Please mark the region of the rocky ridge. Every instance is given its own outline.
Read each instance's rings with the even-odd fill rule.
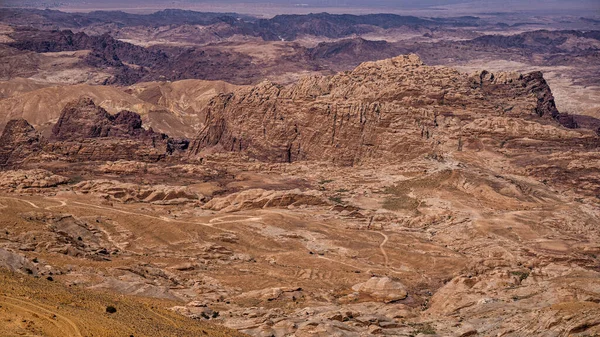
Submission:
[[[255,336],[363,336],[367,335],[412,336],[437,333],[442,336],[501,335],[569,334],[580,336],[598,333],[599,292],[598,247],[598,135],[582,125],[574,125],[556,109],[550,89],[539,72],[530,74],[478,72],[467,76],[448,68],[425,66],[417,56],[405,56],[361,65],[353,71],[328,77],[312,76],[288,87],[267,83],[214,97],[205,111],[206,122],[190,153],[177,151],[154,162],[121,149],[92,152],[90,162],[74,150],[75,163],[60,163],[72,170],[83,167],[95,177],[71,186],[55,185],[50,172],[8,171],[1,176],[9,190],[17,186],[48,189],[38,195],[0,194],[0,204],[8,230],[0,233],[0,247],[28,259],[0,252],[2,258],[22,271],[22,260],[51,261],[56,280],[126,294],[175,300],[172,311],[200,320],[211,320]],[[9,152],[6,161],[22,167],[36,160],[67,160],[60,147],[136,144],[136,152],[165,147],[149,145],[156,135],[140,127],[137,116],[127,113],[109,116],[85,100],[70,107],[50,138],[44,140],[26,123],[16,122],[3,139],[16,140],[21,150]],[[20,158],[30,148],[39,152]],[[122,154],[134,157],[114,162]]]
[[[459,148],[460,138],[475,137],[463,131],[469,124],[493,118],[535,120],[536,116],[557,121],[567,127],[578,127],[572,118],[557,111],[552,94],[541,73],[521,74],[493,74],[483,72],[467,77],[450,68],[426,66],[415,54],[381,61],[363,63],[351,72],[345,72],[329,77],[312,76],[303,78],[296,84],[284,87],[269,82],[215,97],[205,110],[205,126],[191,146],[192,153],[197,154],[206,147],[217,146],[227,151],[243,151],[258,159],[279,162],[290,162],[298,160],[328,160],[343,165],[352,165],[383,157],[401,161],[406,155],[416,156],[438,148]]]
[[[56,160],[77,161],[113,161],[121,159],[133,159],[152,162],[157,161],[176,152],[184,151],[188,146],[188,141],[184,139],[173,139],[164,134],[159,134],[150,129],[146,130],[142,126],[141,118],[138,114],[128,111],[122,111],[114,115],[109,115],[103,108],[96,106],[91,99],[83,97],[77,101],[66,105],[49,138],[42,137],[26,120],[22,119],[9,121],[1,136],[0,165],[6,167],[13,167],[21,165],[25,161],[39,162]]]

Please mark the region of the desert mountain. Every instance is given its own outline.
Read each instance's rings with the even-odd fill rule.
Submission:
[[[0,100],[0,111],[5,111],[0,116],[0,127],[4,126],[9,120],[21,118],[25,119],[37,129],[47,134],[51,126],[58,120],[63,108],[67,103],[78,100],[82,96],[92,98],[94,102],[112,114],[125,110],[133,111],[141,115],[146,125],[158,131],[176,136],[191,137],[200,129],[200,112],[210,98],[220,93],[233,91],[237,87],[228,83],[197,80],[190,80],[171,82],[158,82],[140,83],[129,88],[122,88],[82,84],[69,86],[46,83],[23,79],[16,79],[6,83],[8,97]]]
[[[82,98],[77,101],[71,102],[64,107],[58,120],[54,125],[50,137],[45,138],[41,135],[24,119],[15,119],[8,122],[0,138],[2,147],[0,158],[0,166],[17,167],[23,162],[44,160],[87,161],[102,161],[134,158],[141,161],[157,161],[174,152],[185,150],[188,146],[188,141],[184,140],[172,139],[166,135],[142,128],[142,120],[139,114],[129,111],[121,111],[114,115],[99,107],[89,98]]]
[[[0,225],[0,264],[31,289],[37,289],[36,277],[72,287],[79,297],[52,302],[21,300],[14,287],[0,298],[0,316],[28,324],[9,326],[9,333],[37,331],[51,336],[105,332],[104,325],[79,314],[81,307],[121,326],[130,326],[130,317],[170,325],[177,335],[180,324],[190,324],[190,332],[209,321],[255,336],[415,336],[435,334],[445,336],[506,335],[591,335],[600,333],[599,210],[600,139],[593,115],[580,124],[580,116],[559,111],[550,85],[540,71],[523,73],[478,71],[468,75],[446,66],[428,66],[415,54],[361,64],[352,70],[330,75],[308,75],[287,86],[266,81],[254,86],[238,87],[219,82],[154,82],[137,84],[122,90],[129,102],[140,102],[169,111],[173,117],[196,116],[192,143],[145,127],[145,118],[154,123],[152,112],[108,111],[88,97],[65,103],[43,135],[24,118],[8,120],[0,139]],[[159,309],[136,310],[131,298],[151,298],[161,302]],[[6,101],[52,88],[16,90]],[[55,326],[39,324],[49,311],[56,315]],[[195,321],[172,320],[164,308]],[[100,294],[120,294],[120,303]]]
[[[108,28],[121,28],[135,26],[147,26],[156,27],[174,25],[192,25],[207,26],[225,24],[229,26],[228,32],[223,35],[243,34],[261,37],[265,40],[292,40],[301,35],[310,35],[330,37],[345,37],[356,33],[372,31],[377,28],[390,28],[413,25],[436,26],[477,25],[478,18],[468,17],[440,20],[431,20],[409,16],[403,16],[391,14],[351,15],[340,15],[324,13],[305,15],[279,15],[269,19],[258,19],[248,16],[231,13],[207,13],[178,10],[166,10],[147,15],[133,14],[115,11],[109,15],[105,12],[77,13],[67,13],[49,10],[43,11],[37,10],[5,9],[4,13],[0,16],[0,20],[10,24],[34,26],[38,28],[45,28],[49,27],[73,29],[91,27],[95,29],[104,26]]]
[[[477,137],[468,133],[472,126],[491,119],[525,121],[538,117],[556,121],[569,128],[578,127],[569,116],[560,114],[556,108],[551,91],[539,72],[526,75],[478,73],[470,77],[449,68],[425,66],[415,54],[381,61],[364,63],[351,72],[340,73],[330,77],[307,77],[295,84],[283,87],[267,82],[257,86],[218,96],[206,107],[206,127],[200,134],[194,147],[197,151],[208,145],[218,145],[231,151],[246,151],[257,158],[277,161],[312,160],[323,159],[350,165],[373,158],[387,157],[402,160],[407,147],[412,147],[411,154],[418,155],[432,147],[458,148],[458,138],[465,137]]]

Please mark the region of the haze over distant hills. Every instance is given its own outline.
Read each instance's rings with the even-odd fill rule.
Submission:
[[[106,1],[6,0],[0,16],[0,336],[255,336],[259,337],[466,336],[600,336],[600,24],[595,1],[445,1],[337,0],[214,2],[184,0]]]
[[[508,0],[504,1],[496,0],[426,0],[422,1],[412,0],[375,0],[371,1],[359,0],[278,0],[271,1],[259,0],[225,0],[221,1],[207,0],[177,0],[173,1],[159,0],[140,1],[142,0],[122,1],[110,0],[98,2],[93,2],[81,0],[53,1],[41,0],[2,0],[0,6],[17,7],[51,8],[72,11],[109,10],[123,10],[131,12],[148,12],[168,8],[175,8],[205,11],[231,11],[266,16],[288,13],[304,14],[312,12],[327,11],[333,13],[352,13],[359,14],[383,12],[414,13],[420,13],[424,15],[439,16],[496,12],[510,12],[527,11],[546,14],[581,15],[587,15],[596,16],[600,15],[600,6],[597,0],[577,0],[573,1],[557,0],[538,0],[528,1]]]

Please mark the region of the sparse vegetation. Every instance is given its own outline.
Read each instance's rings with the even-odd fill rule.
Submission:
[[[414,324],[415,330],[414,329],[410,335],[415,336],[419,334],[433,335],[436,334],[436,330],[432,327],[430,323],[427,323],[423,324]]]
[[[333,202],[338,204],[342,204],[343,202],[341,197],[339,196],[331,196],[333,197],[329,197],[329,200]]]
[[[0,146],[0,335],[171,336],[238,336],[229,326],[254,335],[311,333],[402,336],[467,335],[515,331],[532,334],[547,329],[593,335],[597,283],[592,274],[599,262],[596,204],[600,197],[596,174],[599,95],[594,95],[597,80],[568,78],[575,63],[597,76],[598,32],[553,31],[568,26],[593,29],[596,19],[551,25],[551,15],[528,22],[526,15],[411,19],[391,16],[280,15],[275,20],[216,14],[196,22],[194,12],[163,11],[143,19],[113,12],[86,20],[53,11],[37,12],[27,9],[0,18],[0,48],[10,62],[0,88],[8,131]],[[526,33],[512,36],[514,22],[527,22]],[[540,73],[517,74],[542,67],[550,77],[547,84]],[[425,56],[424,63],[417,55],[395,56],[409,49]],[[554,98],[548,85],[563,85]],[[379,60],[339,74],[366,60]],[[216,79],[259,86],[235,86]],[[12,29],[24,24],[45,29]],[[535,32],[536,23],[552,29]],[[418,30],[404,28],[413,19]],[[65,31],[75,25],[79,33]]]
[[[528,272],[518,271],[512,271],[511,274],[519,277],[520,281],[522,281],[528,278],[529,274]]]
[[[403,195],[405,196],[401,196],[386,198],[383,204],[383,208],[394,211],[403,210],[416,210],[420,204],[419,200]]]
[[[69,182],[69,184],[73,184],[74,185],[79,183],[85,180],[86,179],[79,175],[74,176],[70,177]]]

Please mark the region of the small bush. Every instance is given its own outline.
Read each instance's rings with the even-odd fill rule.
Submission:
[[[419,334],[432,335],[436,334],[436,332],[434,328],[429,324],[422,324],[417,327],[416,328],[412,333],[415,336]]]
[[[516,271],[512,271],[511,274],[519,277],[520,281],[522,281],[528,278],[529,274],[528,272]]]
[[[107,306],[106,308],[106,312],[112,314],[112,313],[116,313],[117,311],[117,309],[113,306]]]
[[[77,184],[85,180],[82,176],[77,175],[77,176],[70,177],[69,183],[72,184]]]

